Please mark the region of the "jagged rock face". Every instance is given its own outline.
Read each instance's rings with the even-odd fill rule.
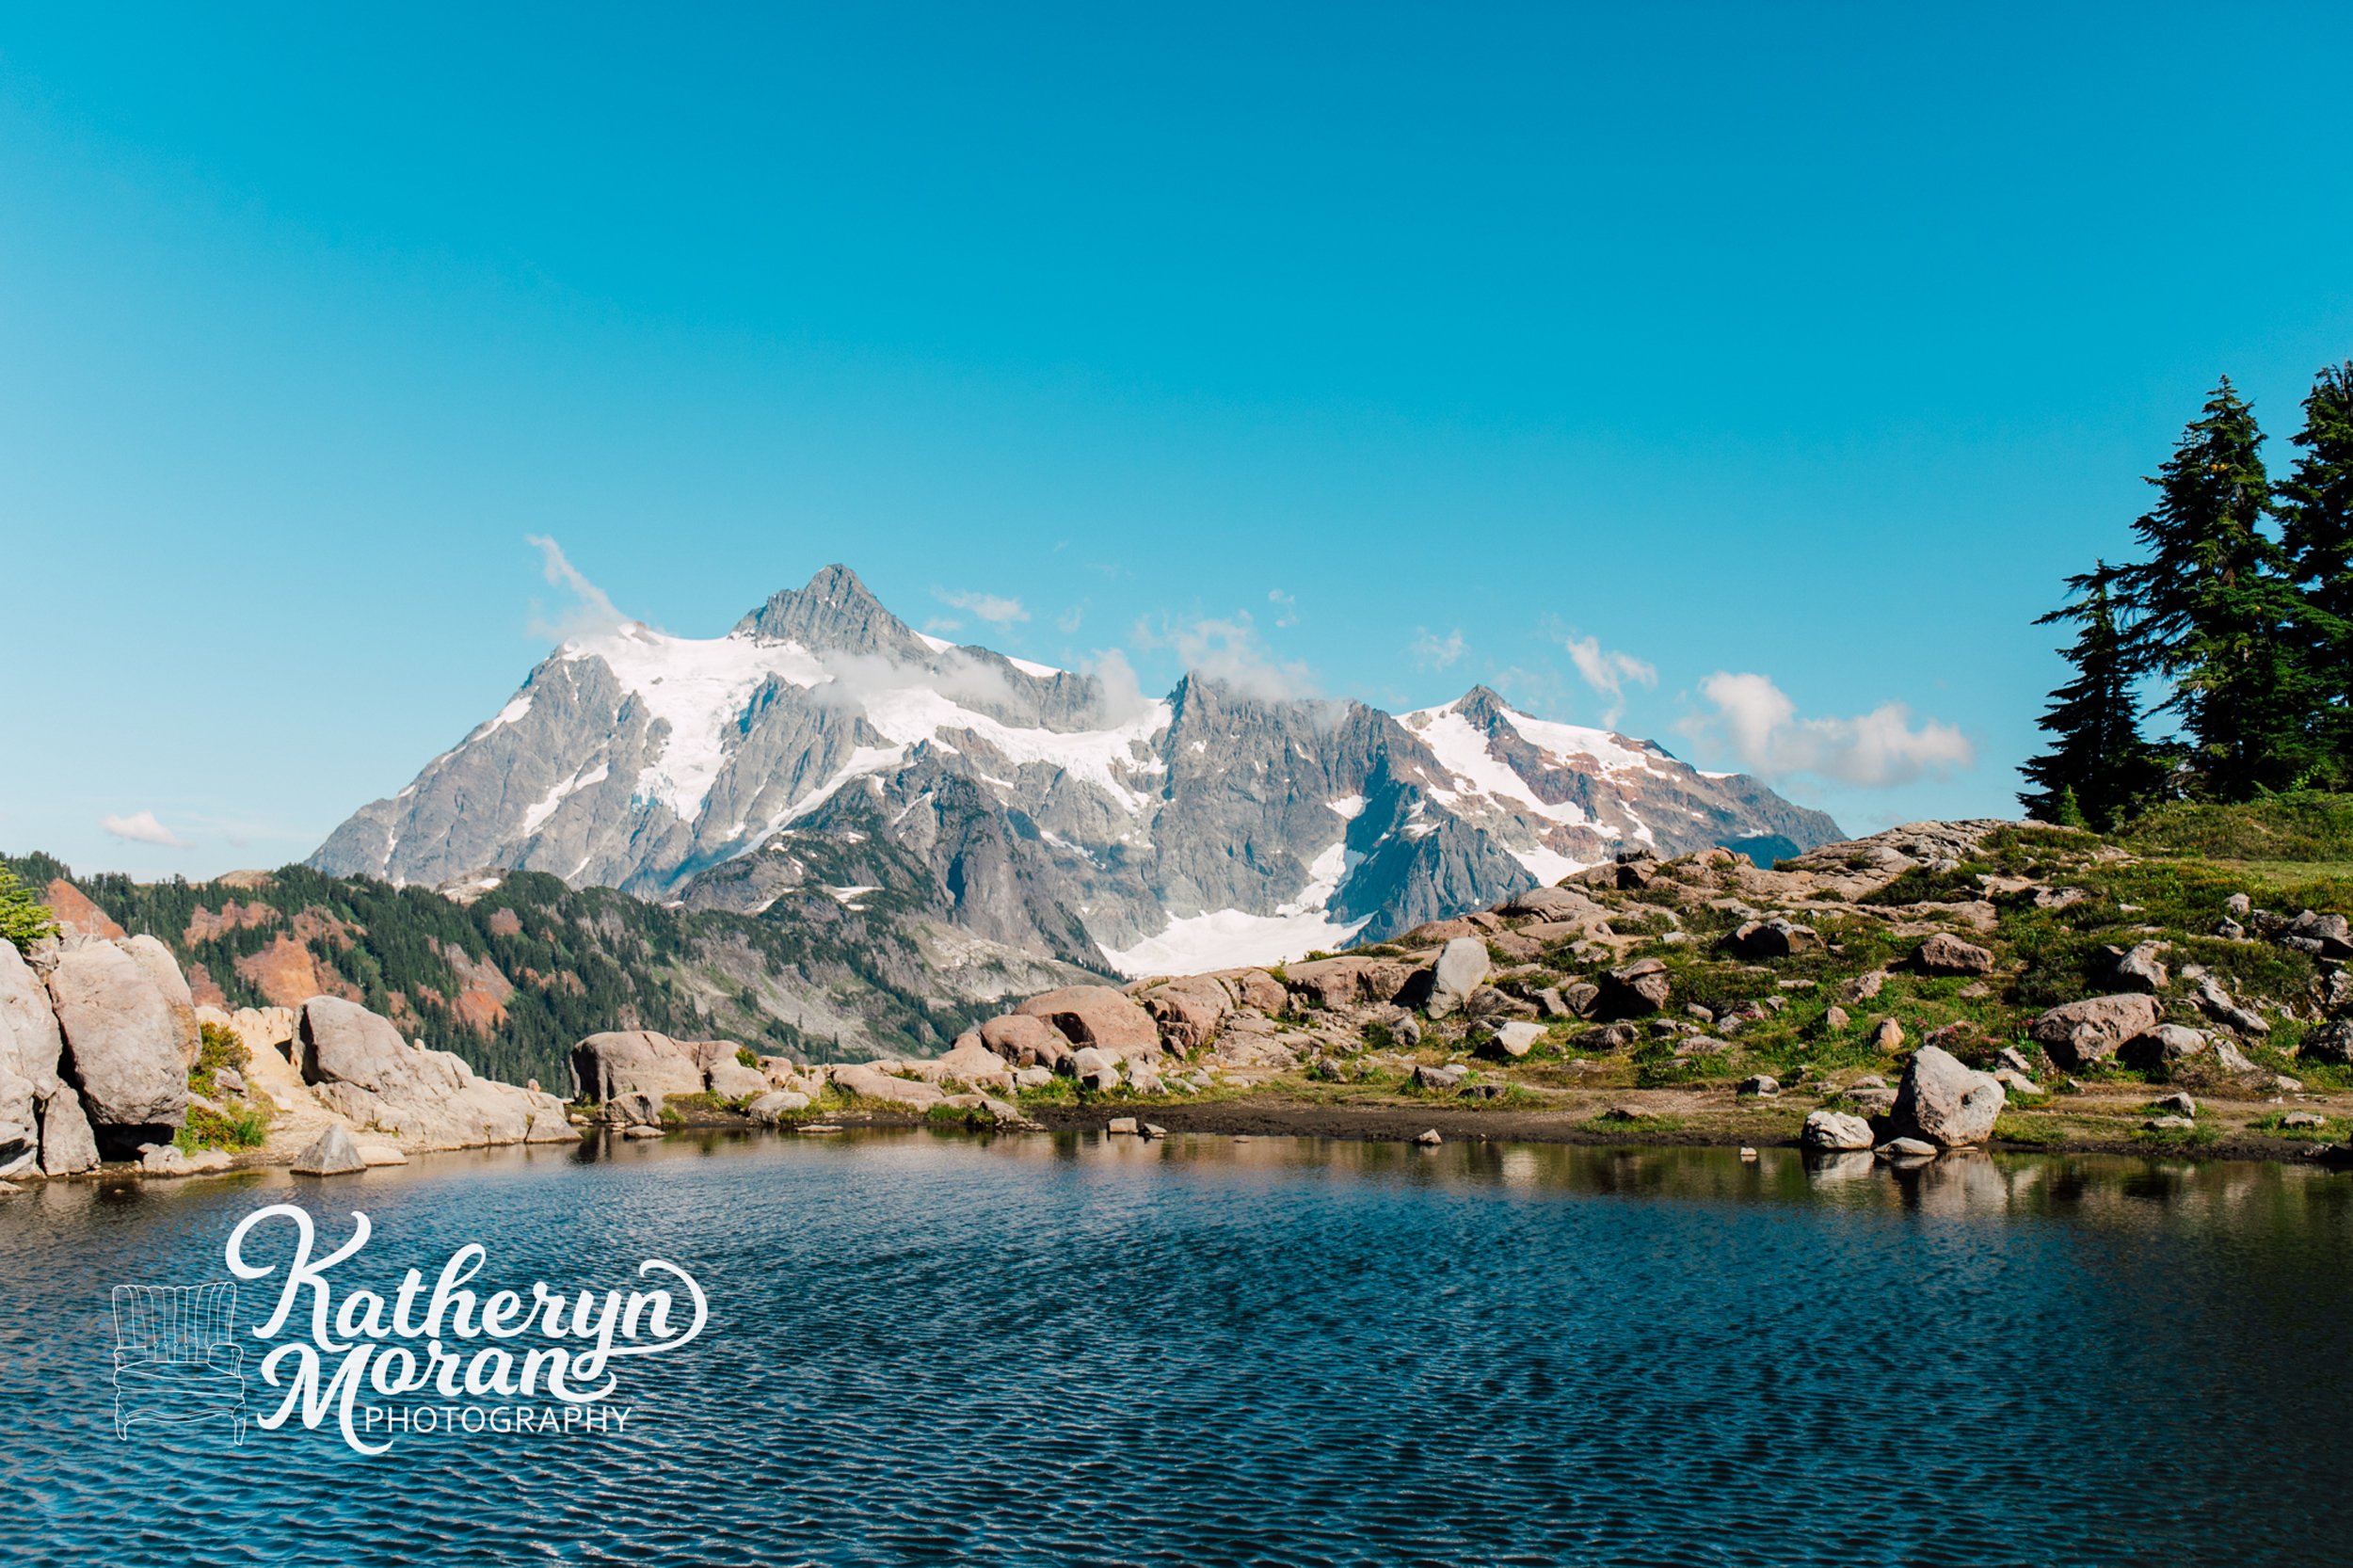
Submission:
[[[999,966],[1011,954],[1128,974],[1172,973],[1267,962],[1392,934],[1530,888],[1629,847],[1673,855],[1724,842],[1770,857],[1837,839],[1835,824],[1738,776],[1704,776],[1646,743],[1517,714],[1488,690],[1401,719],[1356,703],[1260,700],[1193,674],[1161,700],[1122,699],[1096,680],[920,635],[883,607],[847,568],[827,568],[802,589],[776,594],[720,639],[678,639],[634,623],[566,644],[533,672],[517,696],[394,798],[364,807],[312,857],[320,870],[442,885],[493,867],[546,871],[568,881],[824,926],[848,913],[901,926],[966,934]]]

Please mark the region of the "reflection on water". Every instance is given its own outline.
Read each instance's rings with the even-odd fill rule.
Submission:
[[[2307,1166],[1970,1155],[1895,1172],[1867,1157],[1453,1143],[1443,1147],[1270,1138],[952,1137],[894,1132],[800,1139],[719,1137],[444,1157],[324,1184],[273,1172],[184,1184],[57,1183],[0,1203],[0,1259],[13,1290],[0,1331],[0,1395],[14,1416],[0,1466],[0,1522],[19,1561],[87,1561],[92,1540],[127,1560],[863,1562],[2040,1562],[2334,1560],[2353,1518],[2345,1474],[2353,1177]],[[480,1240],[499,1282],[620,1280],[646,1256],[676,1259],[712,1291],[708,1337],[646,1369],[629,1438],[419,1438],[365,1460],[320,1432],[252,1432],[246,1448],[117,1441],[110,1425],[108,1286],[219,1278],[226,1232],[255,1206],[292,1199],[338,1237],[366,1209],[376,1285]]]

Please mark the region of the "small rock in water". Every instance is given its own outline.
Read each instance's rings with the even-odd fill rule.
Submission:
[[[1811,1148],[1837,1151],[1859,1151],[1870,1149],[1873,1143],[1873,1133],[1863,1118],[1827,1110],[1817,1110],[1807,1116],[1801,1136],[1801,1143]]]
[[[1940,1152],[1935,1144],[1916,1138],[1900,1137],[1881,1145],[1875,1152],[1879,1158],[1894,1161],[1908,1161],[1932,1159]]]
[[[348,1130],[340,1125],[328,1127],[296,1159],[292,1168],[297,1175],[327,1176],[356,1173],[366,1169],[366,1161]]]
[[[664,1135],[662,1128],[655,1126],[640,1124],[626,1128],[622,1134],[625,1138],[641,1140],[661,1138]]]
[[[1116,1135],[1136,1135],[1139,1131],[1139,1124],[1137,1118],[1131,1116],[1112,1117],[1107,1125],[1106,1133]]]
[[[1169,1135],[1165,1127],[1146,1122],[1142,1125],[1140,1130],[1143,1137],[1148,1140],[1163,1139]]]
[[[1441,1136],[1435,1129],[1426,1129],[1417,1136],[1415,1141],[1417,1144],[1424,1146],[1436,1146],[1442,1144],[1443,1140]]]
[[[1758,1160],[1759,1155],[1756,1148],[1743,1145],[1738,1149],[1738,1157],[1744,1162],[1754,1162]]]

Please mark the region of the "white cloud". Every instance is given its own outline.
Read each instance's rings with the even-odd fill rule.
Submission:
[[[1442,638],[1424,628],[1417,628],[1417,637],[1408,648],[1417,665],[1424,669],[1444,670],[1458,662],[1466,651],[1466,644],[1459,629],[1451,630]]]
[[[165,847],[185,848],[185,842],[162,824],[149,808],[127,815],[103,815],[98,824],[105,832],[123,840]]]
[[[1073,606],[1056,617],[1056,626],[1064,635],[1075,634],[1082,621],[1084,614],[1084,606]]]
[[[1928,774],[1942,776],[1975,766],[1974,746],[1956,727],[1929,719],[1914,728],[1909,705],[1893,701],[1852,718],[1800,718],[1794,702],[1765,675],[1719,671],[1700,682],[1700,693],[1717,712],[1687,720],[1681,727],[1688,735],[1726,745],[1747,770],[1770,779],[1801,773],[1851,785],[1875,788],[1907,784]]]
[[[964,610],[992,625],[1001,627],[1029,620],[1029,613],[1018,600],[982,592],[953,592],[935,589],[935,597],[952,607]]]
[[[1280,589],[1271,589],[1268,596],[1269,602],[1278,607],[1274,625],[1278,628],[1288,628],[1298,624],[1299,618],[1296,609],[1296,601],[1293,596]]]
[[[1098,683],[1098,722],[1105,728],[1115,728],[1142,716],[1151,703],[1144,694],[1137,674],[1124,653],[1115,648],[1097,652],[1084,666],[1084,672]]]
[[[1173,648],[1187,669],[1225,684],[1246,696],[1268,701],[1299,699],[1319,696],[1321,690],[1307,664],[1278,660],[1262,642],[1248,612],[1239,612],[1231,620],[1203,619],[1154,632],[1145,623],[1139,623],[1135,636],[1142,647]]]
[[[604,592],[577,570],[552,537],[528,535],[524,541],[542,552],[545,581],[568,592],[575,598],[573,606],[552,621],[543,616],[535,601],[530,628],[532,634],[568,641],[614,630],[629,621]]]
[[[1656,666],[1621,650],[1604,650],[1595,636],[1563,638],[1564,645],[1580,678],[1596,695],[1605,698],[1606,706],[1601,721],[1604,728],[1615,728],[1625,710],[1625,686],[1629,682],[1655,688],[1657,678]]]

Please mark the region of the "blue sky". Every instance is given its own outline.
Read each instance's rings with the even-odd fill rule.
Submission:
[[[2062,675],[2039,615],[2066,573],[2122,549],[2151,472],[2220,373],[2254,394],[2279,465],[2313,372],[2353,352],[2353,162],[2344,154],[2347,8],[15,8],[0,24],[0,552],[13,670],[0,689],[0,844],[151,875],[293,859],[500,706],[566,608],[526,536],[546,535],[625,611],[675,632],[714,635],[769,592],[844,559],[908,619],[1057,664],[1121,656],[1160,687],[1191,653],[1274,686],[1419,707],[1485,680],[1542,715],[1618,724],[1712,767],[1751,766],[1859,832],[1916,816],[2008,812],[2044,694]]]

